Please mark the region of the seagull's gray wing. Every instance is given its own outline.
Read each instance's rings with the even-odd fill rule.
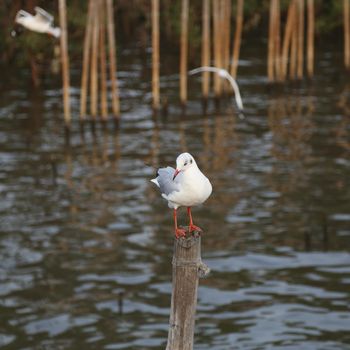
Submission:
[[[156,178],[151,180],[153,182],[160,188],[161,193],[166,195],[167,196],[173,192],[179,191],[179,185],[177,182],[173,181],[173,177],[175,172],[175,169],[171,167],[168,167],[164,168],[160,168],[157,173],[157,177]]]
[[[35,16],[39,21],[45,22],[51,24],[53,23],[54,18],[53,16],[43,9],[39,7],[35,7],[34,9],[36,13]]]

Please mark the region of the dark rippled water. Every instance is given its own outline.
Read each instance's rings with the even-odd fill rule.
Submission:
[[[88,126],[82,134],[74,123],[70,145],[65,144],[62,128],[60,91],[54,83],[32,93],[24,83],[10,76],[2,83],[0,111],[0,223],[0,347],[6,349],[164,349],[167,336],[171,286],[172,228],[171,213],[150,182],[156,166],[172,164],[180,151],[189,150],[213,183],[214,193],[203,207],[194,210],[194,219],[205,231],[203,238],[203,258],[211,269],[211,275],[200,283],[195,341],[197,350],[260,349],[350,349],[350,94],[338,54],[318,53],[317,78],[312,82],[269,89],[266,83],[263,48],[259,52],[254,46],[243,49],[239,80],[246,109],[246,120],[235,118],[229,101],[223,102],[219,110],[210,102],[207,114],[202,113],[198,81],[191,77],[190,101],[185,116],[178,106],[176,65],[171,57],[164,58],[162,86],[169,102],[168,116],[153,117],[150,108],[150,66],[137,49],[125,50],[120,58],[120,80],[123,112],[119,131],[97,127],[95,136]],[[73,114],[77,117],[79,89],[73,88]],[[186,219],[183,213],[179,218],[184,224]]]

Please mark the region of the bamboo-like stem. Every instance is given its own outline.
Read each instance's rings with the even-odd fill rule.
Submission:
[[[70,85],[69,62],[68,49],[67,34],[67,30],[66,7],[66,0],[59,0],[59,17],[61,32],[60,40],[61,52],[62,71],[63,89],[63,94],[64,116],[65,124],[66,128],[70,127],[71,120],[70,99]]]
[[[152,0],[152,92],[153,102],[152,102],[154,110],[158,110],[160,106],[159,80],[159,0]]]
[[[295,2],[291,1],[289,5],[286,24],[285,29],[283,41],[282,53],[281,60],[281,80],[285,80],[287,75],[288,55],[288,51],[290,50],[294,24],[295,16]]]
[[[152,104],[154,109],[158,110],[160,105],[159,88],[159,0],[152,0],[152,94],[153,100]]]
[[[231,39],[230,41],[231,33],[231,0],[224,0],[222,4],[222,8],[223,18],[222,22],[223,42],[223,50],[222,48],[223,58],[222,65],[224,69],[228,71],[229,70],[230,60],[230,47]]]
[[[106,56],[105,33],[106,33],[105,16],[105,0],[99,0],[100,29],[99,45],[100,53],[100,76],[101,94],[100,98],[101,106],[101,120],[106,121],[108,116],[108,112],[107,89],[107,75]]]
[[[213,45],[214,53],[214,65],[219,68],[221,67],[221,40],[220,33],[221,35],[220,29],[221,5],[221,1],[216,0],[212,2],[213,6],[213,39],[214,47]],[[217,96],[218,98],[221,93],[221,80],[219,76],[220,75],[215,74],[214,77],[214,91],[216,98]]]
[[[268,78],[269,82],[273,82],[275,80],[274,69],[274,56],[275,48],[274,31],[275,9],[275,0],[270,0],[269,21],[269,26],[268,47],[268,61],[267,66]]]
[[[203,3],[202,26],[202,57],[201,66],[210,66],[210,0],[203,0],[202,5]],[[202,93],[204,98],[207,99],[209,94],[210,77],[210,73],[205,70],[202,74]]]
[[[298,28],[298,60],[297,75],[298,79],[302,79],[303,75],[304,55],[304,0],[299,0],[298,3],[298,10],[299,15]]]
[[[343,0],[344,30],[344,61],[345,67],[346,69],[350,69],[350,7],[349,0]]]
[[[275,43],[274,48],[274,65],[276,80],[280,81],[281,79],[281,72],[280,45],[281,47],[280,40],[280,2],[279,0],[275,0],[275,7],[274,14],[275,12],[274,29],[274,39]]]
[[[240,51],[242,33],[243,23],[243,16],[244,0],[238,0],[237,2],[236,23],[235,34],[233,46],[233,52],[232,57],[231,68],[230,73],[235,79],[237,75],[238,63]]]
[[[93,2],[93,10],[92,15],[93,13],[92,28],[92,48],[91,65],[90,70],[91,68],[90,92],[91,93],[90,100],[90,114],[95,121],[97,115],[98,93],[98,43],[99,29],[98,2],[95,0]]]
[[[83,58],[82,76],[81,81],[81,85],[80,108],[80,120],[84,120],[86,117],[86,108],[88,88],[89,70],[90,51],[91,45],[92,21],[92,14],[93,0],[89,0],[87,17],[85,35],[84,39]]]
[[[187,101],[187,76],[188,42],[188,20],[189,4],[189,0],[182,0],[181,17],[181,32],[180,47],[181,45],[180,52],[180,100],[182,105],[185,105]]]
[[[291,42],[290,63],[290,67],[289,76],[291,79],[295,79],[296,75],[297,61],[298,39],[298,24],[299,20],[298,11],[298,5],[297,0],[293,0],[295,9],[293,12],[293,26]]]
[[[106,0],[107,25],[108,33],[109,60],[109,67],[110,79],[112,94],[112,108],[113,114],[115,119],[118,120],[120,116],[120,105],[119,98],[118,83],[116,78],[117,72],[116,50],[115,43],[114,17],[113,4],[112,0]]]
[[[307,0],[307,17],[308,15],[307,24],[307,72],[309,77],[312,77],[314,74],[314,26],[315,21],[314,6],[314,0]]]

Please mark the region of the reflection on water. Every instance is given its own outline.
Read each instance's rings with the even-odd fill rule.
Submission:
[[[121,82],[125,107],[120,130],[75,125],[69,144],[65,144],[61,128],[59,91],[52,88],[41,95],[26,96],[17,85],[2,91],[0,114],[2,125],[0,133],[0,219],[1,225],[0,248],[0,346],[9,349],[130,349],[163,349],[167,336],[171,286],[172,222],[171,213],[149,181],[158,165],[174,165],[176,155],[185,150],[191,151],[213,183],[214,193],[205,206],[194,209],[195,218],[205,229],[203,240],[203,258],[213,271],[200,285],[195,349],[344,349],[349,345],[350,229],[349,93],[340,80],[339,86],[327,80],[329,73],[336,74],[332,64],[324,64],[325,73],[311,86],[289,87],[277,94],[265,91],[263,62],[257,62],[254,52],[242,68],[241,84],[247,108],[245,121],[238,119],[230,108],[230,101],[224,101],[219,109],[211,102],[204,110],[201,102],[191,97],[186,113],[175,107],[174,91],[169,91],[169,114],[151,115],[148,104],[141,99],[149,87],[147,70],[131,49],[127,55],[128,66],[121,68],[122,77],[142,76],[143,83],[130,79]],[[193,96],[199,96],[199,85],[193,88]],[[187,220],[183,209],[179,221]]]

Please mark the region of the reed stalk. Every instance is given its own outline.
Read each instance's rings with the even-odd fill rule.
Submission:
[[[109,67],[110,79],[112,94],[112,109],[115,120],[119,120],[120,114],[120,107],[119,96],[118,83],[116,78],[117,72],[116,50],[115,43],[114,15],[113,6],[113,0],[106,0],[107,25],[108,35],[109,60]]]
[[[281,81],[281,50],[280,45],[281,47],[280,30],[280,2],[279,0],[275,0],[274,3],[275,8],[274,11],[274,42],[275,40],[274,49],[274,62],[275,76],[277,81]]]
[[[293,0],[295,9],[293,12],[293,26],[291,42],[290,61],[290,66],[289,75],[290,79],[295,79],[296,75],[297,61],[298,39],[298,24],[299,20],[298,11],[298,5],[297,0]]]
[[[152,0],[152,85],[153,109],[158,110],[160,106],[159,80],[159,0]]]
[[[235,33],[233,47],[232,60],[230,73],[235,79],[237,75],[238,63],[240,52],[241,41],[243,24],[243,18],[244,0],[238,0],[237,2],[236,23]]]
[[[297,71],[297,75],[298,79],[302,79],[303,77],[304,54],[304,0],[298,0],[298,12],[299,16],[298,25],[298,57],[297,61],[298,61]]]
[[[90,52],[91,44],[92,22],[92,14],[93,0],[90,0],[88,4],[88,10],[84,40],[83,57],[82,75],[81,82],[80,108],[80,120],[84,120],[86,117],[86,109],[88,89],[89,70]]]
[[[314,74],[314,37],[315,19],[314,4],[314,0],[307,0],[307,72],[309,77],[312,77]]]
[[[269,82],[273,82],[275,80],[274,67],[274,62],[275,42],[274,38],[275,16],[275,0],[270,0],[269,19],[269,25],[268,46],[268,57],[267,68],[268,78]]]
[[[203,0],[202,27],[202,55],[201,66],[210,66],[210,0]],[[204,98],[207,99],[209,94],[210,78],[210,73],[205,70],[202,74],[202,93]]]
[[[59,0],[59,19],[61,31],[60,41],[61,51],[62,72],[63,88],[63,97],[64,113],[64,117],[66,129],[70,128],[71,121],[70,98],[70,83],[69,66],[68,45],[67,34],[66,1],[64,0]]]
[[[90,113],[93,120],[95,120],[97,115],[98,95],[98,51],[99,27],[98,2],[95,0],[93,2],[93,10],[92,15],[93,13],[92,28],[92,48],[91,63],[90,70],[91,68],[90,91]]]
[[[99,53],[100,61],[100,78],[101,92],[100,96],[101,110],[101,118],[103,121],[107,121],[108,113],[107,89],[107,77],[106,54],[106,47],[105,42],[106,38],[105,11],[105,0],[99,0],[99,5],[100,25],[99,29],[100,31],[99,36],[99,45],[100,55]]]
[[[187,101],[187,69],[188,47],[188,20],[189,4],[189,0],[182,0],[181,15],[181,27],[180,50],[180,100],[182,105],[185,105]]]
[[[213,39],[214,47],[213,45],[214,53],[214,65],[219,68],[221,67],[221,39],[220,35],[221,35],[220,29],[221,5],[221,1],[216,0],[212,2],[213,6]],[[219,97],[221,93],[221,80],[218,74],[214,74],[214,93],[216,97]]]
[[[346,69],[350,69],[350,7],[349,0],[343,0],[343,5],[344,25],[344,61],[345,67]]]
[[[288,8],[287,18],[286,23],[284,35],[282,48],[281,63],[281,78],[283,82],[286,78],[287,74],[288,60],[288,53],[291,48],[291,44],[293,32],[294,23],[295,15],[295,2],[291,1]]]

